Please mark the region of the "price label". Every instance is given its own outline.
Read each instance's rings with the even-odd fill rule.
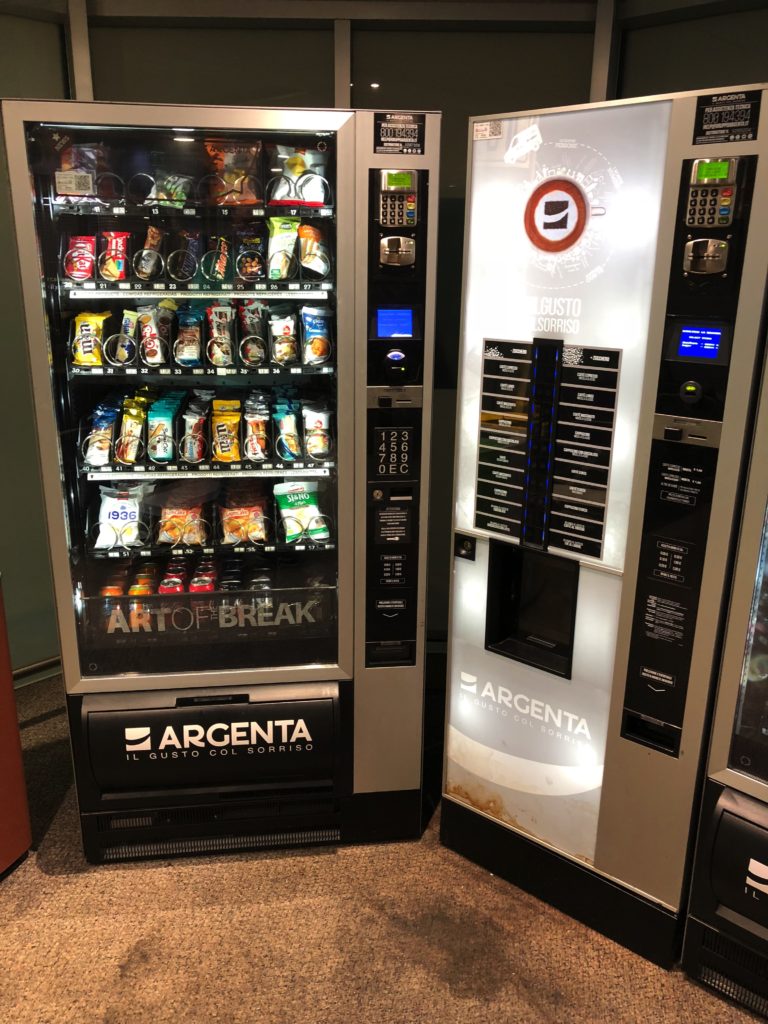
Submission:
[[[122,215],[126,212],[124,207],[116,206],[112,208],[113,214],[118,215]]]
[[[131,285],[127,282],[121,282],[119,283],[118,284],[118,289],[123,290],[130,290]]]
[[[160,368],[158,372],[162,375],[170,375],[171,371],[170,368],[165,367],[167,368]]]
[[[145,472],[146,467],[137,465],[133,465],[133,471],[138,473],[141,472]]]
[[[153,290],[158,291],[166,290],[165,289],[165,285],[162,283],[154,283],[152,286]]]
[[[165,467],[167,472],[177,472],[178,470],[178,466],[174,465],[169,465]]]
[[[126,368],[125,372],[126,372],[127,375],[136,375],[138,371],[137,370],[136,368]]]
[[[195,208],[185,207],[182,212],[184,216],[194,216],[196,212]]]
[[[198,283],[190,283],[188,286],[188,290],[199,290],[200,288],[200,284]]]
[[[291,290],[299,290],[300,286],[299,283],[289,283],[288,285],[288,289]]]

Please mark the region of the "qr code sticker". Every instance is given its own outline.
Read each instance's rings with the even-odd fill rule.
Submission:
[[[502,138],[503,126],[500,120],[478,122],[473,125],[473,141]]]
[[[56,190],[59,195],[88,196],[94,194],[94,182],[93,175],[89,173],[72,170],[73,171],[60,171],[55,173]]]

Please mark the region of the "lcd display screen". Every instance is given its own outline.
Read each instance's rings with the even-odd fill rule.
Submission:
[[[381,307],[376,309],[376,334],[379,339],[400,338],[413,338],[413,310],[409,308],[389,308]]]
[[[682,326],[678,337],[677,352],[678,357],[702,359],[716,359],[719,354],[722,336],[722,329],[697,326]]]
[[[729,176],[729,161],[725,160],[723,161],[703,161],[698,164],[696,172],[697,177],[697,181],[727,181]]]
[[[386,184],[388,189],[409,190],[413,190],[413,172],[407,171],[388,171],[386,174]]]

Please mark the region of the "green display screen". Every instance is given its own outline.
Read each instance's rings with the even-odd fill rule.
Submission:
[[[387,172],[387,187],[401,189],[412,189],[413,176],[411,172],[403,171]]]
[[[700,163],[697,165],[697,181],[712,180],[718,181],[722,180],[727,181],[729,173],[729,161],[709,161]]]

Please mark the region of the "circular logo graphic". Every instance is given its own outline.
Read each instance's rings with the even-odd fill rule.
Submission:
[[[543,182],[533,191],[525,207],[524,224],[527,235],[534,246],[547,253],[559,253],[571,248],[581,237],[587,225],[589,208],[584,194],[577,184],[566,178],[553,178]]]

